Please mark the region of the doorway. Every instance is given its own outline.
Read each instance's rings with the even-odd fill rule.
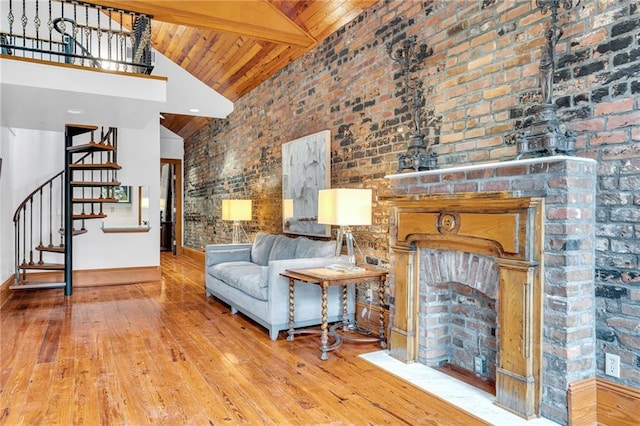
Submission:
[[[182,215],[182,161],[178,159],[169,159],[161,158],[160,163],[160,176],[161,180],[160,185],[160,251],[168,251],[176,255],[182,254],[182,224],[183,220]]]

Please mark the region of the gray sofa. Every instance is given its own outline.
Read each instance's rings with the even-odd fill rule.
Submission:
[[[302,237],[296,238],[259,232],[256,236],[253,244],[223,244],[206,246],[205,261],[205,283],[207,296],[212,296],[230,305],[232,313],[241,312],[269,330],[269,335],[272,340],[277,340],[279,331],[288,329],[289,316],[289,281],[279,274],[288,269],[310,268],[324,266],[336,262],[334,255],[335,241],[316,241]],[[321,324],[321,290],[318,285],[296,282],[295,292],[294,317],[296,327],[303,327]],[[331,286],[328,290],[328,321],[333,322],[342,320],[342,295],[341,286]],[[355,285],[348,285],[348,310],[349,320],[353,320],[355,309]]]

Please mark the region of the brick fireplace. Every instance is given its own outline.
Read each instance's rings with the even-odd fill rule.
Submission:
[[[485,378],[496,380],[496,404],[525,418],[546,417],[562,423],[567,423],[567,389],[570,382],[595,376],[595,298],[594,279],[596,162],[588,159],[556,156],[388,176],[391,193],[379,198],[390,204],[390,241],[391,253],[390,300],[392,321],[389,339],[390,355],[403,361],[436,366],[448,363],[473,371],[474,358],[479,356],[486,361]]]

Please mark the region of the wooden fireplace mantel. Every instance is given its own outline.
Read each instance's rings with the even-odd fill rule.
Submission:
[[[390,204],[390,245],[394,256],[395,308],[389,340],[390,355],[405,362],[415,362],[418,355],[418,319],[420,291],[420,265],[419,248],[474,253],[493,257],[499,268],[499,354],[496,375],[496,404],[526,418],[538,417],[541,396],[542,324],[543,270],[544,198],[536,196],[523,197],[506,192],[435,195],[392,195],[378,197]]]

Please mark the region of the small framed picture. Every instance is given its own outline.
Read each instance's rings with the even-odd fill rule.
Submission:
[[[111,197],[115,198],[117,203],[130,203],[131,201],[130,194],[131,190],[131,186],[116,186],[114,187],[103,187],[101,192],[103,198],[107,198]]]

